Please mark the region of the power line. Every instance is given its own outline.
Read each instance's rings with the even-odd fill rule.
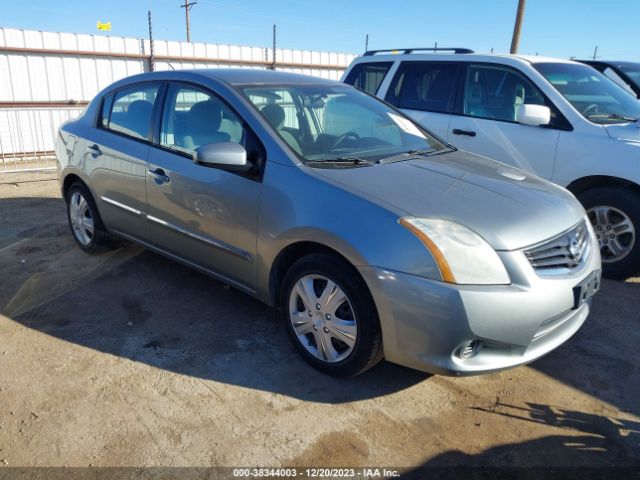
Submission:
[[[190,29],[190,19],[189,12],[192,7],[197,4],[197,1],[194,1],[190,2],[189,0],[185,0],[185,4],[179,6],[182,8],[185,8],[186,26],[186,36],[187,42],[191,42]]]

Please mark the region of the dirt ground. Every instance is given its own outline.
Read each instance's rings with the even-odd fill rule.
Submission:
[[[496,374],[461,379],[428,375],[386,363],[355,379],[332,379],[309,368],[293,351],[272,310],[244,294],[141,248],[129,246],[98,256],[88,256],[75,246],[68,228],[55,174],[2,174],[0,182],[0,468],[15,466],[386,466],[410,468],[450,466],[640,466],[640,284],[604,281],[586,324],[567,344],[531,365]]]

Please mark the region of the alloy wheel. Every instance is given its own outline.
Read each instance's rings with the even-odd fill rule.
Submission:
[[[624,212],[616,208],[609,206],[597,206],[586,210],[595,231],[601,253],[602,263],[613,263],[621,260],[631,252],[635,244],[636,238],[635,229],[631,220]]]

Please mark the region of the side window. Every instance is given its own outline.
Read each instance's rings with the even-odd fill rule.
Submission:
[[[361,63],[354,66],[345,79],[345,83],[352,85],[373,95],[375,95],[386,75],[393,63],[391,62],[374,62],[372,63]]]
[[[455,86],[455,80],[458,68],[458,64],[451,62],[420,62],[413,61],[402,63],[391,84],[385,100],[399,108],[437,112],[450,112]]]
[[[160,139],[160,145],[186,153],[191,154],[199,147],[206,144],[222,142],[228,142],[243,143],[244,129],[240,120],[226,105],[215,97],[196,88],[178,85],[172,85],[168,90],[163,112]]]
[[[545,105],[554,110],[537,87],[536,87],[523,75],[510,69],[492,65],[470,65],[467,70],[463,98],[463,114],[470,116],[479,117],[497,120],[514,122],[520,105],[527,104]]]
[[[142,139],[147,139],[150,130],[153,107],[159,89],[159,85],[144,85],[123,90],[116,92],[114,96],[107,97],[103,103],[103,110],[100,125],[104,128],[131,136],[132,137]]]

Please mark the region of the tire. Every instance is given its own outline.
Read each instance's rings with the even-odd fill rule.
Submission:
[[[67,217],[73,238],[81,249],[90,254],[97,254],[116,247],[119,244],[117,238],[107,232],[101,219],[94,200],[88,189],[83,183],[75,182],[66,193]]]
[[[377,364],[383,357],[382,338],[377,311],[369,290],[356,270],[339,257],[327,254],[311,254],[295,262],[286,273],[280,292],[280,308],[281,318],[295,348],[306,361],[318,370],[333,376],[348,377],[360,374]],[[307,300],[303,300],[299,283],[308,291]],[[298,325],[294,329],[294,320]]]
[[[639,273],[640,269],[640,193],[624,187],[597,187],[581,193],[578,197],[588,214],[599,241],[602,259],[603,276],[610,279],[623,280]]]

